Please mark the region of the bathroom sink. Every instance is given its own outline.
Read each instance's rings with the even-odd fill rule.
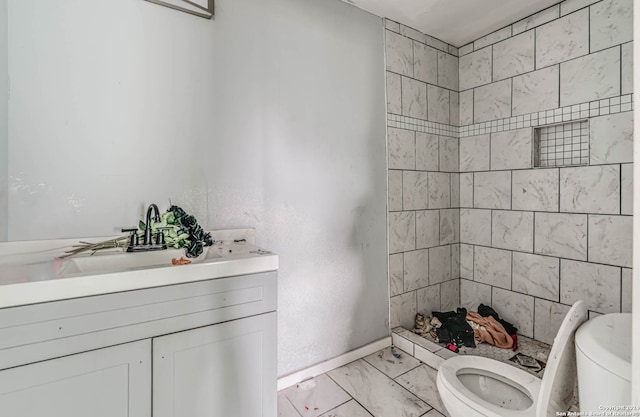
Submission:
[[[260,255],[267,253],[259,249],[254,246],[241,242],[235,242],[233,243],[227,243],[223,245],[219,245],[217,244],[213,246],[205,248],[205,252],[200,256],[206,259],[214,259],[222,257],[228,257],[250,253],[254,253]]]
[[[63,256],[77,246],[79,240],[73,239],[11,243],[11,247],[0,246],[0,309],[18,306],[127,291],[250,275],[279,269],[278,255],[255,246],[255,231],[251,229],[223,229],[213,231],[215,238],[212,246],[203,248],[203,252],[198,258],[186,258],[185,249],[172,249],[144,252],[127,253],[125,248],[100,250],[94,253],[86,252],[69,257]],[[93,243],[103,242],[115,237],[105,237],[85,238],[79,241]],[[192,263],[183,265],[173,265],[172,259],[188,259]]]
[[[189,259],[193,264],[207,262],[211,262],[222,258],[220,251],[213,247],[207,247],[199,257],[195,258],[186,258],[184,249],[171,249],[146,252],[130,253],[124,252],[96,253],[92,255],[74,257],[64,261],[64,274],[72,274],[79,273],[92,274],[112,271],[133,270],[154,267],[173,266],[172,259],[177,259],[182,258]]]

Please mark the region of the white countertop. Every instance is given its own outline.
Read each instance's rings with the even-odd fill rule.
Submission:
[[[87,241],[100,241],[106,238],[88,239],[73,239],[44,241],[0,243],[0,308],[5,308],[96,295],[133,290],[277,270],[279,265],[278,255],[256,248],[253,228],[229,231],[211,231],[216,243],[211,249],[223,255],[218,258],[203,261],[198,258],[190,265],[171,265],[170,258],[184,256],[184,250],[163,250],[169,260],[166,264],[134,268],[117,267],[111,270],[80,272],[72,267],[68,260],[62,261],[58,257],[80,240]],[[107,257],[123,250],[97,252],[93,257]],[[80,259],[91,255],[82,254],[70,259]],[[139,254],[126,254],[122,256],[134,257]],[[245,241],[233,243],[235,239]]]

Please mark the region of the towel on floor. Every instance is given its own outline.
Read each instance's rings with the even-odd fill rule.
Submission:
[[[510,323],[500,318],[497,312],[490,307],[482,304],[480,304],[478,308],[478,312],[481,316],[486,317],[491,316],[498,321],[502,325],[509,335],[516,335],[517,329]]]
[[[497,347],[508,349],[513,347],[513,340],[504,327],[504,326],[491,316],[485,317],[475,312],[467,312],[466,319],[478,325],[476,328],[474,325],[474,335],[477,341],[484,342],[494,345]]]

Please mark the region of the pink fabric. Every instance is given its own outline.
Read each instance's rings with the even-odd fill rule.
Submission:
[[[500,348],[510,349],[513,345],[513,340],[501,324],[492,317],[483,317],[476,312],[467,312],[466,319],[483,327],[479,329],[474,329],[474,335],[476,340],[480,342],[485,342]]]

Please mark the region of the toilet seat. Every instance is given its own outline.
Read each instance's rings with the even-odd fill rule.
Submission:
[[[584,301],[577,301],[567,313],[558,331],[551,350],[543,378],[539,378],[513,366],[496,360],[472,355],[458,356],[445,360],[438,371],[437,387],[444,406],[452,417],[500,417],[505,416],[536,417],[546,417],[555,416],[557,411],[566,411],[571,403],[576,379],[575,374],[576,365],[574,338],[577,328],[586,320],[587,310]],[[525,409],[513,409],[497,405],[471,391],[459,377],[463,375],[477,375],[482,383],[482,376],[487,376],[523,393],[533,402]],[[485,379],[480,391],[490,392],[489,382]],[[501,389],[496,385],[494,389]]]
[[[507,411],[509,416],[522,417],[535,417],[537,402],[541,384],[541,379],[511,365],[484,357],[467,355],[465,356],[457,356],[446,360],[438,370],[437,382],[439,391],[446,390],[459,401],[474,409],[478,414],[486,416],[501,416]],[[458,373],[465,368],[478,375],[487,375],[500,378],[503,382],[524,393],[533,401],[528,408],[521,410],[506,409],[492,404],[469,390],[458,377]]]

